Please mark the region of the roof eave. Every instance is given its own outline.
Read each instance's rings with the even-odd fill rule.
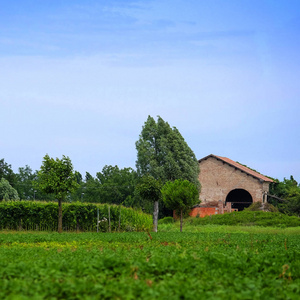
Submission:
[[[198,159],[198,163],[207,159],[210,157],[212,157],[227,164],[236,169],[240,170],[242,172],[247,174],[247,175],[252,177],[260,181],[261,182],[270,182],[270,183],[274,182],[273,180],[268,178],[268,180],[266,180],[248,172],[237,166],[232,164],[231,163],[224,160],[220,157],[213,154],[211,154],[199,160]],[[262,175],[263,177],[267,178],[266,176]],[[253,171],[250,169],[249,169],[249,170]]]

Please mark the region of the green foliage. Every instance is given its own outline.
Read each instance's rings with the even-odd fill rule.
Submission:
[[[172,217],[168,216],[170,217],[165,217],[159,220],[158,223],[159,224],[170,224],[174,223],[174,221],[173,217]]]
[[[58,203],[58,232],[61,233],[63,229],[62,226],[62,201],[66,199],[68,193],[72,193],[80,185],[78,185],[71,161],[69,157],[63,156],[61,160],[57,158],[56,159],[50,158],[47,153],[44,158],[41,168],[42,169],[38,172],[38,176],[36,184],[40,190],[44,192],[49,194],[53,194],[57,197]]]
[[[284,234],[229,233],[209,231],[200,233],[154,233],[151,240],[145,233],[107,233],[57,234],[53,233],[21,234],[0,233],[0,299],[153,299],[220,299],[224,300],[259,299],[298,299],[300,292],[300,236],[296,234],[288,236]]]
[[[254,211],[248,211],[244,210],[244,211],[228,213],[217,215],[207,216],[203,218],[189,218],[188,222],[195,225],[231,225],[261,226],[282,227],[293,227],[300,226],[300,218],[293,216],[289,216],[285,214],[281,213],[272,212]]]
[[[290,215],[295,215],[300,216],[300,185],[291,175],[289,180],[285,178],[281,183],[279,180],[275,180],[275,182],[270,185],[270,194],[286,200],[282,202],[275,199],[270,196],[268,201],[272,203],[273,205],[277,206],[280,211],[286,213]]]
[[[9,183],[7,179],[2,178],[0,181],[0,200],[19,200],[19,197],[17,192]]]
[[[161,198],[161,190],[162,184],[160,180],[156,180],[153,176],[147,175],[141,178],[139,183],[136,187],[136,191],[141,197],[147,201],[153,202],[153,232],[157,232],[158,219],[159,211],[159,201]]]
[[[189,210],[193,206],[199,202],[199,196],[198,191],[195,185],[187,180],[181,180],[177,180],[168,182],[163,186],[162,191],[163,200],[166,206],[167,207],[173,210],[184,211]]]
[[[53,194],[59,199],[65,199],[68,193],[74,191],[78,186],[75,175],[73,171],[73,167],[71,161],[69,157],[63,156],[61,160],[57,158],[56,159],[50,158],[48,154],[44,157],[41,169],[38,173],[37,187],[46,193]]]
[[[117,166],[106,166],[102,170],[102,172],[97,172],[96,176],[99,182],[100,187],[99,191],[100,197],[102,203],[109,203],[120,204],[125,201],[127,197],[132,197],[134,194],[134,190],[137,178],[136,172],[131,168],[125,168],[121,169]]]
[[[161,192],[162,184],[160,180],[156,180],[153,176],[147,175],[142,177],[141,178],[137,186],[136,185],[136,190],[137,192],[142,198],[152,202],[159,201],[161,198]]]
[[[180,215],[180,231],[182,231],[183,221],[183,214],[187,212],[192,206],[199,202],[199,195],[197,187],[192,183],[187,180],[183,180],[177,179],[177,180],[168,182],[163,186],[162,191],[162,195],[163,201],[166,207],[170,209],[175,210],[178,215]]]
[[[137,173],[131,168],[125,168],[121,169],[117,166],[107,165],[103,167],[102,171],[97,173],[95,178],[89,173],[86,174],[85,182],[80,181],[80,187],[72,197],[73,200],[78,201],[97,203],[124,204],[128,206],[136,206],[135,200],[134,193],[137,177]]]
[[[278,209],[276,207],[269,203],[255,202],[254,202],[247,208],[244,209],[247,211],[261,211],[274,212],[278,212]]]
[[[12,202],[4,202],[0,203],[0,229],[29,230],[40,230],[53,231],[57,229],[57,203],[46,202],[48,203],[27,201],[20,201]],[[97,209],[99,209],[99,217],[100,221],[105,219],[108,220],[108,205],[78,203],[63,203],[63,229],[69,231],[96,231],[97,227]],[[151,216],[130,208],[126,208],[122,206],[110,205],[111,223],[111,230],[115,231],[119,230],[124,231],[136,231],[149,230],[152,226]],[[108,221],[100,222],[100,230],[107,231],[108,225]]]
[[[16,180],[16,175],[13,171],[11,165],[5,162],[4,159],[1,159],[0,162],[0,179],[3,178],[7,180],[11,186],[15,188]]]
[[[171,128],[169,124],[160,117],[158,117],[157,123],[150,115],[148,118],[143,127],[138,141],[136,143],[137,155],[137,159],[136,163],[137,171],[140,176],[147,175],[151,175],[156,179],[160,179],[164,183],[170,180],[181,179],[185,179],[193,182],[196,186],[200,186],[198,179],[199,169],[199,165],[194,153],[189,147],[179,132],[175,127]]]
[[[20,195],[20,198],[28,200],[30,199],[34,199],[36,195],[36,190],[33,185],[33,183],[36,179],[36,174],[34,174],[31,168],[27,165],[25,167],[21,167],[20,166],[19,171],[16,175],[16,185],[15,185],[19,195]]]

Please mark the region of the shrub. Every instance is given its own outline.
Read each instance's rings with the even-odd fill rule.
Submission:
[[[245,211],[257,211],[274,212],[278,212],[278,209],[276,207],[269,203],[255,202],[256,203],[252,203],[248,208],[245,208]]]
[[[102,204],[88,204],[76,202],[76,203],[63,203],[63,229],[67,231],[73,231],[77,230],[84,231],[96,231],[97,227],[97,209],[99,212],[99,220],[108,220],[108,212],[110,208],[111,230],[114,231],[140,231],[152,229],[152,216],[142,212],[121,206]],[[57,231],[58,220],[57,215],[58,207],[57,203],[51,202],[15,201],[9,202],[0,202],[0,229],[29,230],[36,230]],[[108,221],[99,223],[99,231],[107,231],[108,225]]]
[[[159,224],[169,224],[174,223],[174,221],[173,217],[166,217],[164,218],[159,220],[158,223]]]

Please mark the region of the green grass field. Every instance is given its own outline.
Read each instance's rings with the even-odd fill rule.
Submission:
[[[151,233],[151,238],[147,233],[139,232],[109,233],[65,233],[61,234],[40,232],[0,232],[0,299],[299,299],[300,291],[300,228],[272,228],[210,225],[200,226],[185,225],[183,233],[178,232],[177,223],[160,225],[158,233]]]

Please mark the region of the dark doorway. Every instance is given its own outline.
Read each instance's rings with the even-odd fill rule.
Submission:
[[[237,211],[241,211],[250,206],[252,203],[253,202],[252,197],[249,192],[243,189],[237,189],[230,191],[226,198],[226,203],[229,202],[233,203],[232,204],[232,208],[237,209],[239,210]]]

